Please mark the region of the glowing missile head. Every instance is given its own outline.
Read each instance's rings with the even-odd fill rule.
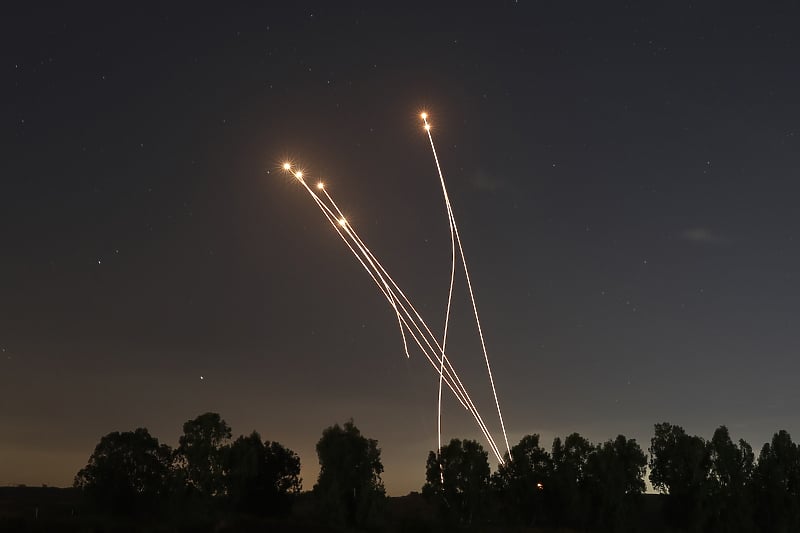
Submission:
[[[426,120],[428,116],[427,112],[422,112],[420,115],[420,116],[422,120]]]
[[[320,181],[320,182],[317,183],[317,188],[320,190],[324,189],[324,183]]]
[[[291,169],[291,163],[287,161],[283,163],[282,168],[287,171]]]
[[[302,171],[298,171],[294,173],[294,174],[297,179],[302,179],[303,177],[303,173]]]
[[[346,219],[344,218],[340,218],[338,222],[339,222],[340,226],[345,227],[347,223]]]

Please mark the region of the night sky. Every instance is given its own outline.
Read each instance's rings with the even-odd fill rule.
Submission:
[[[352,418],[364,434],[380,441],[387,492],[395,496],[422,487],[427,452],[436,446],[436,375],[417,351],[406,360],[392,310],[298,184],[278,168],[286,156],[324,178],[352,223],[437,330],[443,325],[450,261],[449,232],[436,170],[418,112],[427,109],[469,263],[511,445],[527,433],[540,433],[545,444],[576,430],[596,443],[623,433],[647,448],[654,423],[668,421],[707,438],[722,423],[757,449],[781,428],[799,438],[800,222],[797,212],[800,169],[800,8],[754,3],[740,11],[723,2],[598,6],[598,2],[486,2],[481,9],[428,4],[272,5],[258,9],[178,7],[31,8],[3,14],[0,54],[3,155],[0,164],[0,482],[68,486],[103,434],[142,427],[174,447],[184,422],[206,411],[220,412],[237,435],[255,430],[301,455],[305,489],[313,487],[318,468],[314,447],[324,427]],[[463,283],[457,287],[450,354],[495,434],[501,437]],[[450,396],[444,404],[443,437],[482,438],[468,416]]]

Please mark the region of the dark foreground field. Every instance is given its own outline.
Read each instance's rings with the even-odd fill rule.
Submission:
[[[126,520],[99,516],[88,511],[81,500],[79,492],[71,488],[37,487],[0,487],[0,532],[7,533],[25,532],[124,533],[220,533],[231,532],[322,533],[347,531],[315,523],[311,494],[305,493],[298,498],[291,516],[283,520],[263,519],[231,514],[218,514],[214,516],[192,516],[188,514],[178,514],[169,519],[143,518]],[[536,528],[511,528],[487,524],[470,527],[449,527],[438,523],[435,510],[416,492],[403,497],[390,497],[386,499],[383,525],[369,531],[389,533],[459,531],[570,533],[576,530]],[[669,531],[660,526],[661,495],[645,495],[643,499],[643,520],[640,531]]]

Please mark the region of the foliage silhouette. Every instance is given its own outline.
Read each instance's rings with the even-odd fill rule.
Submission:
[[[733,533],[753,531],[754,525],[752,518],[753,503],[750,497],[750,487],[754,465],[754,454],[749,444],[742,440],[736,446],[731,439],[727,427],[721,425],[715,432],[708,446],[711,461],[709,505],[707,530],[723,533]]]
[[[487,453],[480,444],[473,440],[452,439],[449,444],[442,447],[438,455],[434,451],[429,452],[426,467],[426,482],[422,489],[422,494],[427,500],[436,504],[445,519],[452,522],[469,525],[484,518],[483,513],[489,493],[490,470]]]
[[[201,415],[192,420],[185,422],[183,426],[183,434],[179,440],[179,446],[176,451],[176,462],[185,479],[186,486],[205,498],[209,498],[222,494],[224,490],[223,467],[224,446],[231,437],[231,429],[219,414],[210,412]]]
[[[277,516],[286,515],[290,512],[293,499],[299,492],[301,487],[300,472],[300,459],[295,453],[276,442],[262,442],[260,435],[254,431],[248,436],[240,436],[225,450],[224,459],[225,484],[227,497],[233,508],[238,511],[258,515]]]
[[[553,465],[551,457],[539,444],[540,438],[538,434],[524,436],[518,444],[511,448],[510,461],[507,453],[505,463],[498,466],[498,470],[492,477],[492,486],[498,497],[500,514],[505,517],[504,521],[533,527],[547,522],[545,491],[550,488],[553,472]]]
[[[682,427],[665,423],[655,424],[655,434],[651,441],[650,454],[650,479],[655,489],[668,493],[665,508],[665,517],[673,526],[691,531],[699,531],[703,527],[710,489],[710,479],[711,457],[705,442],[701,437],[687,435]]]
[[[641,495],[645,489],[644,477],[647,459],[644,453],[636,441],[620,435],[616,439],[608,441],[596,447],[589,456],[585,468],[585,483],[591,508],[591,523],[606,530],[615,531],[627,531],[635,529],[641,504]]]
[[[85,466],[74,477],[76,492],[111,524],[155,519],[193,530],[212,529],[220,524],[248,524],[241,527],[274,529],[285,522],[289,530],[314,526],[312,516],[335,528],[380,530],[381,526],[431,530],[437,513],[445,527],[473,528],[549,527],[583,531],[682,531],[786,533],[800,531],[800,449],[786,431],[779,431],[763,446],[757,462],[751,446],[742,440],[734,442],[725,426],[718,427],[709,441],[687,434],[682,427],[667,423],[655,424],[648,460],[637,442],[622,435],[595,446],[577,433],[553,440],[551,454],[543,449],[538,434],[523,437],[491,477],[487,453],[476,441],[453,439],[439,453],[429,452],[426,463],[426,481],[421,495],[409,496],[404,509],[414,509],[420,518],[408,520],[395,506],[390,514],[383,513],[386,502],[381,476],[383,470],[377,441],[364,437],[351,421],[326,428],[316,446],[321,468],[313,492],[300,497],[300,458],[277,442],[263,441],[257,431],[229,443],[231,429],[217,413],[207,413],[185,423],[179,447],[174,453],[143,429],[102,436]],[[645,467],[650,465],[650,481],[663,495],[643,495]],[[295,501],[300,509],[290,516]]]
[[[800,531],[800,451],[787,432],[782,430],[773,435],[771,442],[763,445],[753,476],[753,484],[756,495],[756,520],[762,532],[784,533]]]
[[[585,474],[586,466],[593,448],[590,442],[577,433],[572,433],[565,438],[563,446],[559,438],[555,438],[552,446],[553,476],[548,492],[552,515],[555,525],[581,526],[586,519],[588,502],[586,498],[585,481]]]
[[[151,513],[158,510],[168,498],[168,489],[171,472],[171,451],[168,446],[162,445],[143,428],[139,428],[132,432],[112,432],[101,438],[89,460],[87,465],[77,473],[74,483],[99,510],[118,515],[133,515]]]
[[[376,523],[380,518],[382,502],[385,492],[381,478],[383,468],[376,440],[367,438],[362,435],[351,419],[342,426],[336,424],[325,429],[316,447],[320,465],[320,472],[314,491],[322,513],[327,522],[336,525],[361,526]]]

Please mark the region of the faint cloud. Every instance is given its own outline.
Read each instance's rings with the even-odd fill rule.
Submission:
[[[698,244],[723,244],[729,242],[729,239],[707,228],[701,227],[686,229],[680,236],[685,240]]]
[[[502,179],[489,175],[484,172],[479,170],[472,177],[470,181],[471,185],[477,190],[486,191],[494,191],[506,188],[508,184]]]

